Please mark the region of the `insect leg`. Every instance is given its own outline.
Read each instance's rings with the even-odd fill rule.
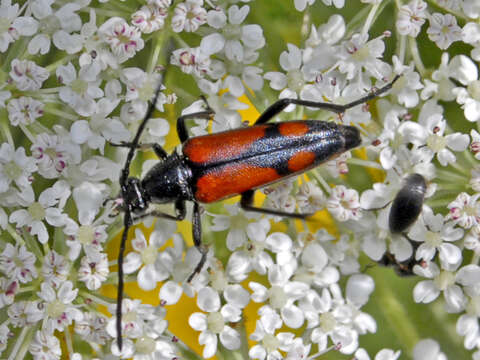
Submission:
[[[343,105],[319,102],[288,98],[281,99],[274,103],[264,111],[256,121],[255,124],[261,124],[267,122],[282,111],[289,105],[292,104],[328,110],[340,114],[344,112],[348,109],[371,100],[392,88],[393,85],[401,75],[397,75],[392,81],[383,87],[372,92],[365,96],[350,103]]]
[[[136,222],[147,217],[151,216],[156,217],[163,218],[174,221],[180,221],[184,219],[186,215],[185,201],[181,200],[177,200],[175,204],[176,215],[173,215],[155,210],[139,215],[133,218],[133,221]]]
[[[187,129],[185,123],[186,120],[192,118],[210,118],[213,114],[214,116],[214,111],[209,108],[207,109],[209,110],[188,114],[180,116],[177,120],[177,133],[179,138],[182,143],[186,141],[189,137]]]
[[[163,160],[168,156],[167,152],[164,150],[162,146],[156,143],[142,143],[136,145],[136,149],[139,150],[146,150],[153,149],[153,150],[158,157]],[[126,147],[131,148],[133,145],[133,143],[127,142],[121,142],[119,143],[108,143],[112,146],[117,147]]]
[[[126,241],[128,236],[128,231],[132,223],[131,212],[129,206],[125,212],[124,219],[124,230],[122,236],[120,248],[118,258],[118,282],[117,295],[116,318],[117,344],[120,350],[122,349],[122,335],[121,326],[122,312],[123,290],[124,286],[123,269],[123,264]]]
[[[310,213],[303,214],[295,213],[291,213],[269,209],[255,207],[252,205],[254,197],[254,190],[249,190],[241,194],[241,200],[240,204],[242,208],[247,211],[257,212],[272,215],[281,216],[300,219],[304,219],[308,217],[314,215]]]
[[[187,282],[190,283],[195,275],[199,273],[202,269],[207,259],[208,248],[203,245],[201,241],[201,227],[200,206],[195,201],[193,211],[192,226],[193,238],[195,246],[201,254],[201,258],[199,262],[196,266],[192,274],[187,278]]]

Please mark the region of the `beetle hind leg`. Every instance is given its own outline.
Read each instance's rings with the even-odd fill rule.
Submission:
[[[261,208],[253,206],[254,190],[249,190],[241,194],[241,200],[240,204],[242,208],[246,211],[250,211],[255,212],[271,215],[280,216],[299,219],[305,219],[313,215],[312,213],[307,213],[303,214],[297,213],[291,213],[269,209]]]

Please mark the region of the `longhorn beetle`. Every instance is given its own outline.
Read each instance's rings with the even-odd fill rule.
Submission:
[[[303,219],[312,214],[293,214],[275,210],[253,207],[253,198],[255,189],[306,171],[361,144],[360,132],[356,127],[340,125],[330,122],[311,120],[301,120],[267,124],[267,122],[291,104],[323,109],[340,114],[353,107],[366,102],[389,90],[397,79],[398,75],[390,83],[353,102],[343,105],[285,98],[277,101],[262,113],[253,126],[197,137],[189,138],[185,122],[188,118],[209,118],[214,114],[211,109],[179,117],[177,121],[177,131],[183,150],[169,154],[158,144],[140,144],[139,139],[153,112],[160,88],[156,93],[132,142],[111,145],[130,147],[120,177],[120,210],[124,211],[124,226],[118,258],[118,288],[116,314],[117,343],[120,351],[122,347],[121,325],[123,286],[123,258],[128,231],[134,221],[147,216],[156,216],[176,221],[184,219],[186,214],[185,201],[193,201],[193,240],[202,258],[186,281],[191,282],[194,275],[200,272],[206,260],[207,250],[201,243],[200,202],[209,203],[237,195],[241,195],[240,205],[244,210]],[[129,168],[136,149],[150,146],[161,160],[141,179],[129,176]],[[172,215],[154,210],[147,212],[150,203],[157,204],[174,203],[176,215]]]

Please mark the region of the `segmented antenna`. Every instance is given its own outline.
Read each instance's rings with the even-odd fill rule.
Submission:
[[[127,203],[127,184],[130,171],[130,164],[132,160],[139,143],[139,140],[155,108],[157,100],[162,88],[162,83],[160,83],[143,119],[132,142],[130,144],[129,152],[128,152],[124,167],[121,173],[119,182],[121,187],[121,194],[125,211],[124,218],[124,228],[121,241],[118,258],[118,283],[117,296],[116,319],[117,343],[120,350],[122,349],[122,331],[121,327],[122,307],[124,283],[123,278],[123,264],[125,247],[129,229],[132,224],[131,208],[131,204]]]

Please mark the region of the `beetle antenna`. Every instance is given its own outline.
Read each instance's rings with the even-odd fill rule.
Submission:
[[[129,229],[132,224],[131,205],[126,201],[128,188],[127,182],[130,172],[130,164],[132,160],[139,143],[139,140],[155,108],[158,97],[162,88],[162,83],[160,83],[143,119],[131,144],[120,177],[121,194],[124,201],[124,207],[125,211],[124,218],[124,228],[121,241],[118,258],[118,282],[117,295],[116,318],[117,344],[121,352],[122,349],[122,327],[121,323],[122,313],[122,307],[124,283],[123,274],[123,264],[125,248]]]

